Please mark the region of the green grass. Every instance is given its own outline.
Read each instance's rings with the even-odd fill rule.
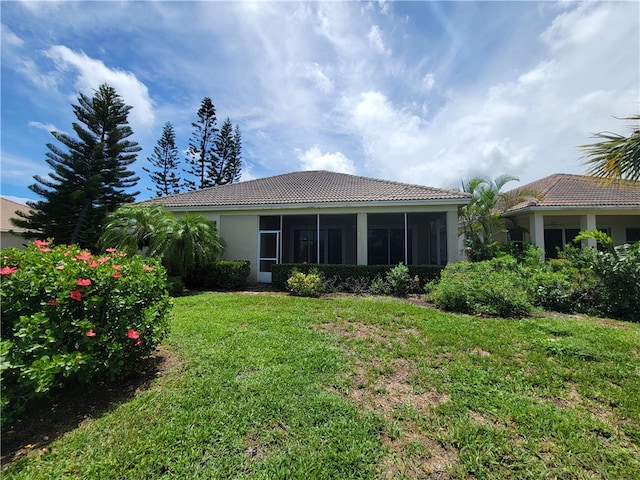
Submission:
[[[167,346],[179,356],[180,365],[156,380],[151,388],[96,418],[89,419],[49,445],[47,453],[36,452],[3,469],[3,478],[162,479],[203,478],[299,479],[396,478],[579,478],[640,478],[640,324],[570,317],[505,320],[447,314],[390,298],[346,297],[311,299],[277,295],[205,294],[176,299],[175,316]]]

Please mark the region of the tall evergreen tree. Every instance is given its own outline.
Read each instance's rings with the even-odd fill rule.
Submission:
[[[180,193],[182,186],[182,179],[176,174],[179,164],[178,150],[175,144],[175,133],[171,123],[167,122],[163,128],[162,134],[153,151],[153,155],[147,159],[156,170],[151,170],[143,166],[143,170],[150,174],[150,178],[153,182],[155,186],[155,193],[158,197]],[[152,188],[148,188],[149,191],[154,191]]]
[[[56,243],[76,243],[85,248],[94,248],[107,213],[113,211],[119,206],[133,201],[139,192],[128,193],[128,189],[135,187],[139,179],[128,167],[135,161],[140,148],[136,142],[127,140],[133,133],[128,123],[128,114],[132,107],[127,105],[111,86],[104,84],[98,87],[91,99],[80,92],[77,105],[73,105],[73,110],[78,122],[74,122],[72,126],[77,138],[61,132],[51,133],[66,149],[60,148],[52,144],[47,144],[46,161],[53,170],[47,177],[34,176],[36,183],[29,186],[32,191],[45,199],[35,202],[28,202],[33,211],[27,214],[15,213],[19,218],[12,220],[15,225],[32,231],[31,236],[52,237]]]
[[[210,177],[209,171],[212,165],[216,164],[218,160],[214,150],[214,143],[218,129],[216,126],[217,119],[214,105],[209,97],[205,97],[202,101],[197,113],[198,121],[192,123],[194,130],[189,145],[186,161],[189,167],[185,172],[195,178],[195,180],[185,179],[185,185],[191,190],[203,188],[211,186],[215,184]]]
[[[223,124],[214,142],[214,148],[218,162],[209,166],[209,174],[216,186],[235,182],[240,178],[242,161],[241,156],[241,137],[239,128],[236,124],[235,131],[229,118],[227,118]]]

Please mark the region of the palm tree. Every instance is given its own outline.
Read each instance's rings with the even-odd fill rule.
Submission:
[[[470,257],[473,260],[482,260],[492,258],[496,253],[498,245],[495,239],[496,232],[504,230],[504,222],[500,216],[510,208],[528,197],[539,197],[536,192],[517,190],[513,192],[500,192],[504,185],[512,181],[519,181],[518,177],[507,175],[501,175],[492,180],[478,176],[463,184],[463,191],[470,193],[472,197],[470,203],[460,209],[460,220],[462,224]]]
[[[166,234],[175,218],[162,206],[158,204],[146,205],[133,205],[129,204],[121,207],[107,216],[107,220],[97,245],[101,248],[113,247],[131,254],[140,252],[144,255],[148,254],[148,250],[152,243]]]
[[[585,164],[590,166],[588,174],[610,181],[617,180],[629,180],[635,182],[640,181],[640,123],[633,128],[629,137],[609,132],[603,132],[592,135],[602,141],[592,144],[581,145],[580,148],[586,149]],[[640,115],[635,115],[622,120],[639,121]]]
[[[167,230],[150,245],[149,253],[160,257],[170,275],[176,275],[184,278],[197,266],[207,265],[215,260],[223,252],[223,246],[218,236],[215,224],[202,215],[187,212],[184,217],[178,218],[169,224]]]
[[[207,265],[216,259],[223,251],[223,246],[218,236],[215,224],[202,215],[186,213],[184,217],[176,218],[161,205],[125,205],[109,215],[104,231],[98,243],[103,247],[113,247],[131,254],[139,252],[146,256],[159,256],[169,274],[184,278],[197,266]]]

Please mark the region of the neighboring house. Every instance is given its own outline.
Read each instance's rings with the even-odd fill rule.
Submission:
[[[179,216],[180,212],[199,212],[216,223],[219,234],[225,245],[224,258],[251,261],[250,281],[271,282],[271,265],[278,263],[365,264],[442,264],[458,261],[458,207],[469,203],[469,195],[462,192],[381,180],[325,171],[304,171],[219,186],[149,200],[142,203],[160,203]]]
[[[511,240],[518,242],[532,242],[545,252],[545,258],[557,258],[557,249],[563,250],[566,244],[570,243],[581,230],[601,230],[608,234],[616,245],[640,241],[640,184],[627,181],[613,181],[607,184],[595,177],[564,174],[554,174],[515,189],[508,193],[522,190],[536,192],[541,196],[537,199],[531,198],[509,209],[503,216],[508,220],[507,225]],[[595,242],[590,240],[589,245],[594,246]]]
[[[25,231],[23,229],[15,226],[10,222],[10,218],[16,218],[15,212],[20,211],[26,213],[30,211],[29,207],[23,204],[12,201],[3,197],[0,197],[1,208],[0,227],[0,248],[13,247],[22,248],[29,242],[18,234]]]

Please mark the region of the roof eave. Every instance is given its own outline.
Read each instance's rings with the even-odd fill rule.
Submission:
[[[468,204],[471,199],[463,198],[461,199],[434,199],[430,200],[392,201],[342,202],[289,203],[265,204],[231,205],[164,205],[168,210],[176,212],[213,211],[252,211],[259,210],[263,211],[274,210],[305,209],[322,209],[345,208],[380,207],[437,206],[451,205],[460,206]]]
[[[504,217],[508,217],[524,213],[540,211],[564,211],[569,210],[573,211],[578,210],[578,211],[585,210],[636,210],[640,213],[640,205],[565,205],[561,206],[528,206],[520,209],[506,212],[501,215]]]

